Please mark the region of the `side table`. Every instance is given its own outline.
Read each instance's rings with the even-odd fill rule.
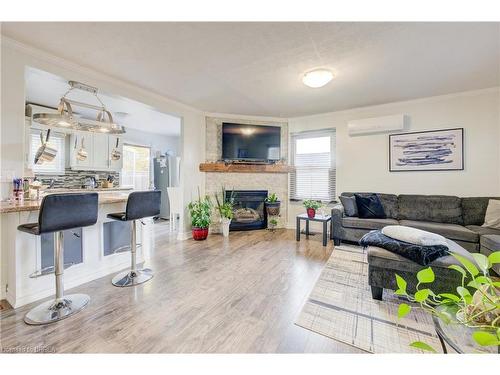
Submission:
[[[327,234],[328,230],[328,224],[331,220],[331,215],[322,215],[316,214],[315,218],[310,218],[305,214],[301,214],[296,217],[296,241],[300,241],[301,224],[300,224],[302,220],[306,221],[306,230],[305,228],[306,235],[306,239],[309,235],[309,222],[312,221],[321,222],[322,224],[323,246],[327,246],[328,238]]]

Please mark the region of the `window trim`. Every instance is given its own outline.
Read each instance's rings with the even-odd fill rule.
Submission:
[[[330,170],[332,170],[335,175],[334,180],[333,193],[331,199],[328,203],[336,203],[336,163],[336,128],[322,128],[324,129],[310,130],[290,133],[290,164],[295,167],[296,145],[296,140],[328,136],[330,137],[330,149],[331,165]],[[297,198],[293,196],[292,186],[294,175],[292,172],[289,179],[289,200],[292,202],[302,202],[305,198]]]
[[[123,147],[127,146],[144,148],[149,149],[149,166],[148,181],[151,182],[154,177],[153,164],[153,159],[152,146],[143,144],[131,142],[124,141],[126,142],[123,142]],[[130,188],[135,189],[135,186],[131,185],[124,185],[123,182],[123,163],[120,172],[120,186],[126,187]],[[125,153],[124,152],[124,151],[122,153],[124,158]]]

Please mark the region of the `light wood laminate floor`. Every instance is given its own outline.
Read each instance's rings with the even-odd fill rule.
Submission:
[[[197,242],[192,240],[178,241],[168,232],[168,223],[155,224],[155,246],[151,261],[146,265],[154,269],[155,275],[151,281],[133,288],[119,288],[112,286],[110,276],[70,289],[67,293],[88,293],[91,297],[90,305],[77,315],[56,323],[44,326],[28,326],[23,321],[24,314],[38,302],[15,310],[3,310],[0,314],[1,346],[5,352],[17,347],[41,347],[48,351],[63,352],[111,353],[122,352],[150,353],[197,352],[233,353],[250,352],[254,353],[307,352],[359,352],[354,348],[296,326],[294,322],[333,249],[332,241],[325,249],[321,244],[321,235],[316,235],[297,243],[293,230],[232,232],[227,240],[219,235],[212,235],[205,241]]]

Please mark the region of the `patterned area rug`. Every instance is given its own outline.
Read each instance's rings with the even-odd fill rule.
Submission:
[[[373,300],[368,282],[368,271],[367,256],[362,247],[343,245],[335,248],[320,276],[295,324],[312,331],[328,337],[348,344],[371,353],[415,353],[421,351],[408,346],[412,341],[424,341],[440,352],[441,346],[435,332],[431,316],[420,309],[412,309],[411,313],[401,320],[397,319],[397,309],[400,301],[389,291],[384,291],[383,301]]]

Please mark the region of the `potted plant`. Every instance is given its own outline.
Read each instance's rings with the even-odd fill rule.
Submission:
[[[479,253],[470,253],[476,263],[457,254],[450,254],[459,261],[461,265],[450,265],[449,268],[461,274],[461,283],[456,288],[456,292],[436,294],[425,285],[434,282],[435,276],[431,267],[425,268],[417,273],[417,279],[416,292],[411,296],[407,291],[407,283],[401,276],[395,275],[398,289],[394,294],[405,297],[411,302],[417,303],[420,307],[439,318],[445,324],[459,324],[469,327],[473,340],[481,346],[500,346],[500,281],[492,279],[489,275],[489,271],[494,264],[500,264],[500,251],[492,253],[487,257]],[[435,352],[434,348],[423,342],[418,341],[410,343],[410,346],[423,350]],[[398,308],[398,317],[401,318],[405,316],[411,311],[412,307],[405,303],[401,303]]]
[[[273,219],[269,220],[269,227],[268,229],[272,232],[274,232],[276,229],[276,225],[277,227],[278,222],[275,218],[271,218]]]
[[[188,208],[190,213],[192,226],[192,234],[194,240],[205,240],[208,235],[208,229],[211,221],[212,203],[208,195],[202,199],[198,188],[198,200],[188,203]]]
[[[304,199],[303,204],[306,208],[307,214],[310,219],[314,218],[316,214],[316,210],[320,208],[322,206],[321,202],[314,200],[310,199],[312,200],[305,200]]]
[[[276,193],[272,193],[272,194],[268,196],[265,200],[265,205],[267,213],[270,216],[279,216],[280,212],[280,202],[277,197]]]
[[[229,228],[231,221],[233,217],[234,193],[234,188],[229,197],[226,196],[226,191],[224,187],[222,187],[222,196],[221,200],[216,193],[215,195],[217,205],[217,209],[219,213],[222,230],[223,237],[228,237],[229,233]]]

